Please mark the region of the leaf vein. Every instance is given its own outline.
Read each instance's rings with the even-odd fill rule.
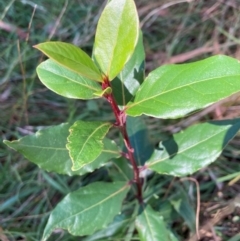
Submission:
[[[186,148],[181,150],[180,152],[174,153],[162,159],[159,159],[149,163],[150,164],[146,166],[149,167],[150,167],[157,164],[157,163],[165,161],[175,155],[178,154],[178,155],[190,149],[195,147],[200,144],[208,140],[209,140],[214,137],[220,134],[226,130],[224,129],[225,130],[221,130],[213,135],[209,136],[211,137],[206,138],[201,141],[198,142],[193,145],[189,146]]]
[[[220,79],[223,77],[215,77],[213,78],[207,78],[197,82],[191,83],[174,88],[165,92],[162,92],[150,97],[140,100],[141,101],[131,102],[133,103],[125,108],[128,109],[129,109],[137,105],[138,105],[143,102],[148,101],[152,99],[160,96],[177,90],[185,87],[189,87],[189,85],[193,85],[205,82],[206,81]],[[240,74],[236,75],[229,75],[225,77],[240,77]]]

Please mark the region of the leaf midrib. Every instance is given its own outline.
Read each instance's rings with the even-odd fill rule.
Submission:
[[[71,82],[73,82],[80,85],[81,86],[83,86],[87,88],[95,91],[99,91],[99,89],[95,89],[93,86],[84,84],[81,82],[73,80],[75,79],[70,78],[67,76],[61,75],[49,70],[43,68],[41,69],[49,72],[57,76],[59,76],[65,78]],[[68,71],[72,69],[68,68]],[[91,79],[90,81],[92,81]],[[74,72],[75,74],[75,71]]]
[[[197,82],[191,83],[177,87],[178,88],[174,88],[170,90],[163,92],[160,93],[155,95],[148,98],[146,98],[137,102],[134,102],[130,105],[126,107],[126,109],[130,109],[135,106],[138,105],[143,102],[148,101],[151,99],[155,98],[170,92],[175,91],[182,88],[187,87],[191,85],[199,84],[199,83],[211,80],[222,78],[235,77],[239,77],[240,75],[240,74],[236,75],[230,75],[222,77],[208,78]]]
[[[19,146],[32,148],[41,149],[48,149],[64,151],[68,151],[66,148],[62,147],[55,147],[57,148],[53,147],[50,148],[46,146],[36,146],[21,144],[16,144]],[[119,153],[120,152],[116,151],[109,149],[103,149],[102,152],[119,154]]]
[[[61,57],[62,57],[67,60],[73,62],[73,63],[86,68],[86,69],[90,71],[89,72],[99,75],[99,77],[101,76],[100,73],[97,72],[97,70],[91,68],[91,67],[95,68],[94,64],[92,61],[93,65],[91,66],[82,64],[81,62],[77,62],[77,60],[69,58],[65,55],[63,55],[59,53],[58,52],[57,55]],[[80,73],[79,71],[75,69],[74,69],[62,64],[62,63],[54,58],[53,58],[47,54],[44,50],[44,52],[48,57],[56,62],[61,65],[65,67],[78,73]],[[55,54],[57,53],[50,50],[47,52]],[[82,75],[87,76],[83,73],[81,73]],[[89,60],[87,60],[87,61],[91,60],[89,56]]]
[[[60,222],[59,223],[59,224],[64,222],[66,220],[74,217],[75,216],[79,215],[85,212],[98,206],[105,202],[109,199],[117,195],[125,190],[128,186],[129,185],[124,185],[123,187],[116,192],[110,195],[106,198],[97,203],[96,203],[89,207],[80,211],[81,212],[77,212],[76,214],[71,215],[71,216],[64,219]]]
[[[109,63],[107,67],[107,74],[109,75],[111,70],[112,62],[114,55],[117,44],[118,35],[119,35],[120,24],[118,24],[117,35],[115,37],[115,43],[113,48],[112,49],[111,57],[108,59],[110,59]],[[119,20],[120,18],[120,23],[122,23],[122,18],[123,12],[122,10]],[[123,7],[123,9],[125,8],[127,0],[126,2],[125,0],[125,3]]]
[[[56,147],[42,146],[27,145],[25,144],[16,144],[19,146],[32,148],[41,149],[57,150],[64,151],[67,149],[63,147]],[[12,144],[15,145],[15,143]]]
[[[206,141],[212,138],[225,131],[227,131],[225,130],[230,126],[226,127],[226,129],[220,131],[215,134],[211,136],[210,137],[198,142],[198,143],[195,144],[190,146],[190,147],[184,149],[179,152],[176,152],[172,154],[165,158],[154,161],[149,163],[150,164],[145,166],[150,167],[159,163],[160,162],[166,161],[168,159],[177,154],[179,155],[180,154],[190,149],[195,147],[200,144],[201,144]]]
[[[150,230],[151,235],[152,239],[154,236],[153,232],[154,233],[152,230],[152,227],[151,227],[149,218],[147,213],[145,209],[144,212],[146,219],[147,222]]]
[[[95,129],[94,130],[88,137],[84,143],[76,158],[76,162],[78,162],[79,158],[79,157],[84,149],[86,144],[88,143],[89,139],[91,139],[98,130],[108,125],[109,125],[110,128],[110,124],[109,123],[105,123],[101,125]],[[98,139],[101,141],[103,138]],[[79,162],[81,163],[81,159]],[[102,145],[104,144],[102,143],[101,143]],[[74,162],[74,157],[73,160]]]

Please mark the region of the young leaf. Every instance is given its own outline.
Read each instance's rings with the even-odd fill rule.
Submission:
[[[193,173],[215,161],[216,159],[221,153],[223,149],[236,134],[240,127],[240,119],[233,120],[215,121],[207,123],[194,125],[183,131],[174,135],[172,139],[162,142],[158,150],[157,149],[146,163],[146,167],[161,174],[167,174],[175,176],[185,176]]]
[[[59,64],[83,76],[92,80],[96,80],[97,81],[102,82],[102,76],[99,70],[95,64],[89,56],[82,50],[76,46],[72,45],[72,44],[60,42],[56,42],[52,41],[53,42],[46,42],[33,46],[41,51],[51,59],[55,61]]]
[[[142,83],[144,79],[144,69],[145,53],[144,51],[142,34],[140,31],[138,42],[136,46],[133,54],[122,70],[116,78],[112,81],[113,93],[116,100],[118,104],[124,106],[130,101],[137,91]]]
[[[166,225],[162,217],[155,211],[149,206],[146,206],[143,210],[141,214],[137,217],[136,222],[136,227],[138,231],[139,235],[140,241],[168,241],[175,241],[176,239],[172,233],[166,228]]]
[[[119,73],[130,58],[133,52],[136,45],[138,39],[139,29],[139,23],[138,16],[135,4],[133,0],[111,0],[107,5],[103,11],[99,20],[97,27],[94,46],[94,59],[96,60],[102,71],[110,80],[114,79]]]
[[[66,148],[67,138],[69,134],[69,124],[61,124],[61,125],[50,127],[43,130],[37,132],[36,134],[27,136],[15,141],[3,141],[6,145],[22,154],[29,160],[37,165],[44,170],[51,172],[55,172],[61,174],[66,174],[70,176],[75,175],[82,175],[86,173],[91,172],[96,169],[103,165],[112,158],[116,158],[120,156],[118,148],[114,142],[106,138],[103,140],[104,146],[103,150],[99,157],[89,164],[77,171],[71,171],[72,162],[69,156],[68,150]]]
[[[68,137],[68,143],[66,146],[68,150],[73,163],[72,170],[75,171],[82,168],[86,165],[94,161],[101,153],[103,149],[103,143],[102,141],[112,124],[107,122],[87,122],[79,120],[74,123],[69,129],[70,133]]]
[[[107,183],[100,182],[96,182],[91,184],[76,191],[67,195],[56,207],[52,212],[50,216],[47,224],[44,231],[43,237],[43,241],[47,240],[53,230],[58,228],[67,229],[70,234],[78,236],[88,235],[92,234],[98,230],[105,228],[121,210],[121,206],[124,198],[129,190],[129,186],[125,182]]]
[[[142,114],[160,118],[177,118],[182,117],[190,112],[198,110],[240,91],[240,64],[238,60],[225,56],[215,56],[204,60],[189,64],[175,65],[169,65],[163,66],[151,72],[137,92],[133,102],[128,104],[126,114],[133,116],[138,116]]]
[[[101,91],[102,91],[101,86],[96,82],[88,79],[70,70],[49,59],[41,63],[37,68],[37,73],[39,78],[43,84],[56,93],[65,97],[71,98],[84,99],[88,99],[99,98],[95,93]]]
[[[100,155],[92,162],[83,166],[82,168],[75,172],[79,173],[79,175],[83,175],[83,174],[91,172],[98,168],[102,166],[111,159],[120,157],[120,153],[118,147],[115,142],[106,138],[104,138],[103,141],[104,146],[102,151]],[[72,162],[71,163],[72,165]]]

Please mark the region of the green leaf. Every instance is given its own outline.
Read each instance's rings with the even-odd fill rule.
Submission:
[[[221,153],[223,149],[236,134],[240,127],[240,119],[233,120],[215,121],[207,123],[194,125],[181,132],[174,135],[172,139],[162,142],[159,146],[158,151],[157,149],[146,163],[146,167],[161,174],[166,174],[176,176],[185,176],[193,173],[215,161],[216,159]]]
[[[111,159],[120,157],[120,153],[118,148],[115,142],[106,138],[104,138],[103,141],[104,147],[100,155],[92,162],[83,166],[82,168],[77,171],[80,175],[82,175],[86,173],[91,172],[96,169],[102,166]]]
[[[196,218],[195,211],[192,204],[191,204],[189,200],[189,196],[181,185],[178,185],[177,188],[178,192],[176,193],[175,194],[173,198],[169,200],[172,205],[176,211],[184,220],[187,225],[193,233],[196,233]]]
[[[136,46],[133,54],[122,70],[116,78],[112,81],[113,93],[116,100],[118,104],[124,106],[130,101],[137,91],[142,83],[144,79],[144,69],[145,53],[144,51],[142,34],[140,31],[138,42]]]
[[[51,59],[55,61],[59,64],[85,77],[94,80],[101,82],[102,82],[102,76],[99,70],[95,64],[89,56],[82,50],[76,46],[75,46],[71,44],[61,42],[57,42],[51,41],[53,42],[47,42],[36,45],[34,47],[41,51]]]
[[[139,29],[139,23],[138,16],[135,4],[133,0],[113,0],[108,3],[102,13],[98,23],[96,33],[94,47],[94,59],[96,60],[102,71],[110,80],[114,79],[120,72],[123,68],[132,55],[138,39]]]
[[[98,230],[102,229],[107,227],[107,226],[120,211],[123,200],[129,190],[129,186],[125,182],[107,183],[100,182],[96,182],[89,185],[67,195],[56,207],[52,212],[50,216],[47,224],[44,231],[43,237],[43,241],[47,240],[53,230],[58,228],[67,229],[70,234],[78,236],[88,235],[92,234]]]
[[[162,217],[155,211],[149,206],[146,206],[140,215],[137,217],[136,222],[136,227],[139,234],[140,241],[164,241],[174,241],[176,240],[174,236],[166,227],[166,225]]]
[[[145,123],[141,117],[132,117],[128,116],[127,119],[127,130],[129,137],[131,145],[134,149],[134,156],[136,161],[139,166],[143,166],[145,163],[151,156],[154,151],[153,145],[150,141],[149,135],[146,124]]]
[[[50,127],[43,130],[37,132],[36,134],[27,136],[15,141],[4,141],[4,143],[13,149],[24,155],[27,159],[36,164],[44,170],[51,172],[55,172],[60,174],[75,175],[82,175],[86,173],[91,172],[96,169],[103,165],[112,158],[116,158],[120,156],[118,149],[115,143],[105,138],[103,141],[104,143],[104,148],[100,156],[91,163],[76,171],[71,171],[72,162],[69,156],[68,150],[66,149],[67,139],[69,132],[70,124],[61,124],[61,125]]]
[[[101,86],[96,82],[88,79],[68,69],[49,59],[49,60],[45,61],[38,66],[37,69],[38,76],[42,83],[51,90],[58,94],[68,98],[87,99],[99,98],[95,93],[101,91],[102,91]]]
[[[123,214],[121,214],[116,216],[115,217],[113,221],[106,229],[102,230],[99,231],[90,236],[87,237],[82,240],[85,241],[92,241],[107,240],[116,236],[120,235],[122,234],[117,234],[123,232],[129,225],[132,219]]]
[[[240,241],[240,233],[239,233],[235,235],[226,241]]]
[[[116,181],[130,181],[134,178],[133,175],[132,167],[124,157],[119,157],[121,158],[111,160],[111,164],[112,164],[110,167],[108,166],[110,170],[109,173],[110,178],[111,176],[111,180]]]
[[[69,129],[70,133],[68,137],[68,143],[66,146],[68,150],[73,163],[72,170],[75,171],[82,168],[86,165],[94,161],[101,153],[103,149],[103,143],[102,141],[112,124],[107,122],[102,122],[98,121],[94,122],[87,122],[79,120],[74,123]]]
[[[134,101],[129,103],[127,107],[126,114],[133,116],[138,116],[144,114],[155,117],[162,118],[177,118],[182,117],[189,113],[208,106],[237,92],[240,91],[240,64],[238,60],[225,56],[215,56],[204,60],[189,64],[175,65],[166,65],[159,68],[150,73],[136,94]]]

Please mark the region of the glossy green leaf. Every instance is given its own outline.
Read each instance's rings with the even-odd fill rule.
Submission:
[[[102,229],[107,227],[107,226],[120,211],[123,200],[129,190],[129,186],[125,182],[107,183],[100,182],[96,182],[89,185],[67,195],[56,207],[52,212],[50,216],[47,224],[44,231],[43,237],[43,241],[45,241],[55,229],[59,228],[63,229],[67,229],[70,234],[78,236],[88,235],[92,234],[98,230]]]
[[[142,34],[140,31],[138,42],[136,46],[133,54],[122,70],[116,78],[112,81],[113,93],[116,100],[118,104],[124,106],[130,101],[137,91],[142,83],[144,79],[144,69],[145,53],[144,51]]]
[[[46,42],[33,46],[41,51],[51,59],[55,61],[59,64],[85,77],[94,80],[102,82],[102,76],[99,70],[95,64],[89,56],[82,50],[76,46],[72,45],[72,44],[60,42],[56,42],[52,41],[53,42]]]
[[[153,145],[150,140],[148,130],[146,125],[144,121],[141,117],[132,117],[128,116],[127,119],[127,130],[129,137],[131,145],[134,149],[134,156],[136,161],[139,166],[143,166],[145,163],[150,157],[154,151]]]
[[[68,137],[68,143],[66,146],[68,150],[73,163],[72,170],[75,171],[82,168],[86,165],[92,162],[100,155],[102,151],[104,146],[102,141],[112,124],[108,122],[102,122],[98,121],[94,122],[84,121],[78,120],[69,128],[70,134]]]
[[[139,235],[140,241],[168,241],[174,241],[176,240],[174,236],[166,227],[166,225],[162,217],[155,211],[149,206],[146,206],[143,210],[141,214],[137,217],[136,222],[136,227]]]
[[[138,116],[144,114],[155,117],[162,118],[177,118],[182,117],[189,113],[208,106],[237,92],[240,91],[240,64],[238,60],[225,56],[215,56],[204,60],[189,64],[173,65],[166,65],[159,68],[150,73],[139,89],[132,103],[128,103],[126,114],[133,116]]]
[[[89,99],[98,98],[98,96],[94,93],[102,91],[101,86],[96,82],[88,79],[68,69],[49,59],[40,64],[37,68],[37,73],[39,78],[43,84],[51,90],[58,94],[68,98]]]
[[[240,127],[240,119],[236,119],[232,120],[217,121],[201,124],[194,125],[179,133],[173,135],[173,138],[162,142],[146,164],[147,168],[148,168],[161,174],[167,174],[175,176],[185,176],[193,173],[215,161],[216,159],[221,153],[223,149],[236,134]]]
[[[135,4],[133,0],[113,0],[108,3],[102,13],[98,23],[96,33],[94,47],[94,58],[100,67],[103,73],[111,80],[115,78],[118,75],[132,55],[134,50],[137,43],[139,31],[139,23],[138,16]]]
[[[120,156],[118,148],[114,142],[106,138],[103,140],[104,144],[103,150],[99,157],[89,164],[85,166],[77,171],[71,171],[72,163],[68,151],[66,147],[67,142],[67,138],[69,134],[69,124],[61,124],[61,125],[50,127],[37,132],[36,134],[27,136],[15,141],[4,141],[5,144],[22,154],[29,160],[37,165],[44,170],[51,172],[55,172],[60,174],[75,175],[82,175],[86,173],[91,172],[96,169],[103,165],[112,158],[116,158]]]

